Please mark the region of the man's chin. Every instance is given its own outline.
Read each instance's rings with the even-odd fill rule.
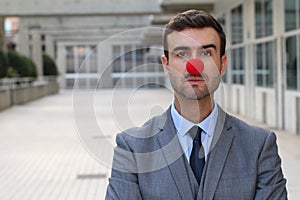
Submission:
[[[197,101],[207,98],[211,96],[210,93],[206,92],[198,91],[192,91],[194,92],[190,92],[183,95],[186,98],[190,100],[193,100]]]

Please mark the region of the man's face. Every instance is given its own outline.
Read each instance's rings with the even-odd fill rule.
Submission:
[[[175,31],[167,36],[169,56],[168,60],[163,54],[162,58],[162,62],[166,74],[169,78],[172,86],[176,95],[180,95],[191,100],[199,100],[203,98],[208,97],[214,93],[218,87],[222,76],[225,71],[227,59],[226,55],[220,56],[220,39],[218,33],[212,28],[208,28],[198,29],[194,28],[192,29],[188,29],[178,32]],[[186,62],[191,59],[200,59],[204,64],[204,71],[200,74],[202,75],[192,76],[186,71]]]

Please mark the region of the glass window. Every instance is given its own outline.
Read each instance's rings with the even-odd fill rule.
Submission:
[[[286,57],[287,61],[286,68],[286,72],[287,88],[292,90],[296,90],[297,88],[297,65],[298,61],[297,54],[299,54],[299,52],[297,52],[297,38],[298,37],[294,36],[286,39]]]
[[[125,45],[125,53],[124,51],[125,55],[124,54],[125,58],[125,72],[126,72],[130,71],[133,67],[132,65],[133,57],[133,53],[132,46],[130,45]]]
[[[96,46],[90,46],[90,52],[87,56],[87,59],[89,59],[90,67],[90,73],[97,73],[98,71],[97,56],[97,50]]]
[[[272,0],[267,0],[264,2],[265,16],[265,24],[264,24],[266,28],[265,35],[266,36],[272,35],[273,33],[273,9]]]
[[[226,35],[227,31],[226,28],[226,24],[225,15],[224,14],[222,15],[219,17],[218,16],[218,21],[221,25]]]
[[[136,50],[136,66],[139,67],[144,64],[144,53],[145,51],[143,47],[142,46],[138,46]]]
[[[256,71],[256,85],[261,86],[263,86],[263,64],[264,66],[263,61],[263,48],[262,44],[258,44],[256,47],[256,62],[257,66]]]
[[[272,35],[273,33],[273,7],[272,0],[255,0],[255,13],[256,21],[255,19],[256,29],[256,38],[259,38]]]
[[[285,30],[287,31],[294,30],[300,27],[300,0],[285,0]]]
[[[285,0],[285,30],[287,31],[296,29],[296,0]]]
[[[66,49],[66,73],[75,73],[74,58],[74,54],[73,47],[71,46],[67,46]]]
[[[266,87],[273,87],[274,83],[274,73],[275,65],[274,58],[276,54],[276,50],[274,49],[275,47],[273,42],[264,42],[266,43],[261,43],[256,45],[256,84],[257,86]]]
[[[120,45],[114,45],[113,48],[113,59],[112,68],[113,70],[111,71],[116,72],[121,72],[121,49]]]
[[[297,28],[300,28],[300,0],[296,1],[296,6],[295,6],[297,10],[297,17],[298,21]]]
[[[85,45],[79,45],[74,48],[75,59],[77,59],[77,64],[79,65],[74,67],[77,67],[76,71],[78,71],[80,73],[86,73],[87,67],[85,65],[86,63],[84,62],[86,57],[87,50]]]
[[[269,87],[273,87],[274,78],[275,66],[275,58],[277,57],[276,55],[276,51],[274,51],[275,47],[274,43],[272,42],[267,42],[266,45],[266,86]]]
[[[243,41],[243,10],[241,4],[240,6],[236,8],[231,11],[231,28],[232,44],[242,43]]]
[[[239,84],[243,85],[244,83],[244,76],[245,72],[244,68],[245,64],[245,52],[243,47],[239,48],[237,48],[232,50],[231,54],[232,56],[232,82],[235,84]]]

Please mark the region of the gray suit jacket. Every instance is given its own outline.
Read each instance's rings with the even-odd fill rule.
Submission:
[[[219,107],[218,122],[211,149],[206,162],[201,182],[199,186],[195,178],[181,147],[171,117],[170,108],[163,114],[153,118],[139,128],[134,128],[117,135],[116,141],[118,146],[115,148],[112,172],[107,189],[106,200],[137,200],[141,199],[148,200],[195,200],[210,200],[214,199],[229,200],[250,200],[255,199],[259,200],[270,199],[275,200],[280,199],[287,199],[286,185],[286,181],[283,176],[281,166],[281,160],[278,154],[275,134],[263,129],[249,125],[234,117],[227,114]]]

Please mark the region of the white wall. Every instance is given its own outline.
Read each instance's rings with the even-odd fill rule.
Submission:
[[[276,98],[274,89],[260,88],[256,88],[255,93],[255,119],[261,122],[266,123],[271,126],[273,127],[277,127],[277,115],[278,115],[276,107]]]
[[[300,119],[297,120],[297,100],[295,99],[300,98],[300,94],[295,92],[291,92],[287,91],[285,94],[284,99],[284,104],[285,108],[284,113],[284,125],[286,130],[293,133],[298,134],[300,134],[300,132],[297,133],[297,124],[298,122],[298,126],[299,126],[300,126]],[[300,106],[299,104],[298,106]],[[298,129],[300,128],[298,127]],[[299,113],[298,114],[299,116]]]
[[[232,88],[232,93],[231,97],[232,105],[232,111],[238,114],[242,115],[246,115],[245,109],[246,111],[245,98],[245,87],[240,85],[233,85]]]
[[[143,14],[148,13],[156,13],[160,11],[160,7],[159,0],[137,0],[139,1],[133,0],[53,0],[49,1],[41,0],[0,0],[0,14],[5,15],[11,15],[15,16],[30,15],[80,15],[103,14],[103,15],[110,14],[116,14],[139,13]]]

